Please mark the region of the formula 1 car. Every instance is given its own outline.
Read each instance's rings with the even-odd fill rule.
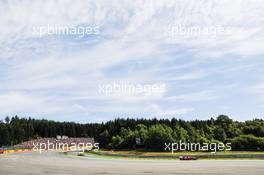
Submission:
[[[180,156],[179,159],[182,160],[198,160],[198,157],[196,156]]]
[[[4,149],[0,148],[0,154],[3,154],[4,153]]]

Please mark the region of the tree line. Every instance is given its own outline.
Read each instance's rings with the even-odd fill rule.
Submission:
[[[195,143],[217,143],[221,142],[226,143],[232,143],[232,150],[250,150],[259,151],[264,150],[264,119],[257,119],[241,122],[232,120],[232,119],[225,115],[219,115],[216,119],[212,118],[208,120],[199,120],[187,121],[175,118],[169,119],[129,119],[117,118],[117,119],[101,123],[93,123],[83,124],[72,122],[60,122],[42,119],[22,118],[15,116],[10,118],[6,117],[4,121],[0,121],[0,147],[5,146],[11,146],[22,142],[41,137],[55,137],[58,135],[65,135],[71,137],[91,137],[95,138],[95,141],[100,143],[100,148],[123,149],[132,149],[139,148],[153,150],[164,150],[164,143],[172,143],[180,141]]]

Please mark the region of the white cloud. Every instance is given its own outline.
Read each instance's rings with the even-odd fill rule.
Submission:
[[[3,114],[27,111],[33,114],[44,111],[52,115],[83,115],[91,116],[103,112],[117,113],[119,111],[140,111],[144,113],[153,110],[157,115],[166,112],[170,114],[187,114],[193,111],[195,107],[172,107],[176,101],[192,102],[211,101],[222,97],[216,87],[212,92],[207,84],[219,87],[223,84],[242,82],[238,85],[243,85],[257,74],[254,69],[261,69],[261,63],[257,57],[264,54],[264,50],[262,46],[264,42],[263,25],[264,6],[262,1],[258,0],[210,1],[199,0],[183,1],[179,0],[175,1],[166,0],[162,1],[93,1],[58,1],[48,0],[46,1],[24,1],[0,2],[0,19],[1,23],[0,34],[0,65],[1,97],[0,108]],[[164,83],[173,88],[156,96],[143,96],[138,94],[130,96],[119,94],[107,97],[98,94],[98,84],[107,83],[114,81],[128,81],[134,83]],[[100,25],[100,35],[89,38],[78,39],[67,36],[47,36],[43,38],[39,38],[33,35],[32,27],[44,26],[48,24],[52,25],[71,26]],[[214,37],[194,36],[169,38],[168,33],[168,28],[179,25],[207,27],[215,27],[220,26],[227,27],[231,33]],[[116,66],[121,71],[115,74],[111,70]],[[261,87],[254,87],[254,91],[262,91]],[[244,72],[248,73],[248,78],[244,79]],[[242,61],[236,61],[239,57]],[[104,103],[110,103],[106,107]],[[242,78],[238,79],[239,74]]]
[[[264,95],[264,83],[260,83],[253,85],[246,88],[245,87],[245,91],[248,91],[246,92],[262,95]]]
[[[47,115],[53,113],[57,111],[57,107],[50,105],[48,105],[47,100],[49,99],[41,97],[33,96],[29,94],[18,92],[11,92],[13,91],[2,94],[0,94],[0,106],[1,114],[4,115],[13,115],[20,114],[23,116],[30,114],[33,114],[38,116],[41,115]]]
[[[197,102],[206,101],[214,100],[220,98],[221,98],[220,95],[215,94],[213,91],[200,91],[202,92],[197,92],[186,94],[176,95],[178,96],[172,96],[165,98],[165,100],[178,101],[187,102],[185,101],[189,102],[192,102],[199,101]]]

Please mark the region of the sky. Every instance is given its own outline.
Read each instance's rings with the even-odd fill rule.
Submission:
[[[56,1],[52,0],[34,1],[27,0],[17,1],[0,0],[0,118],[17,115],[23,117],[43,118],[61,121],[72,121],[85,123],[107,121],[118,117],[131,118],[179,118],[187,120],[206,119],[220,115],[225,114],[236,120],[247,120],[255,118],[263,118],[264,106],[264,3],[260,0],[188,0],[144,0],[115,0],[111,1],[103,0],[94,1],[78,0],[72,1],[66,0]],[[125,92],[113,88],[114,85],[136,87],[160,87],[158,92],[153,90]],[[64,33],[54,28],[60,28],[76,31],[71,33]],[[83,29],[89,31],[84,34]],[[106,94],[106,87],[109,88]]]

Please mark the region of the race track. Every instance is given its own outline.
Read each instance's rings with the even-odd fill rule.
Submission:
[[[264,175],[264,161],[260,160],[206,160],[190,161],[168,160],[149,160],[117,159],[94,157],[93,156],[85,157],[69,156],[53,152],[46,152],[41,154],[31,152],[29,153],[17,153],[0,155],[0,174],[3,175],[73,175],[111,175],[109,174],[118,175],[124,174],[129,175],[157,174],[156,175],[164,174],[169,175]]]

